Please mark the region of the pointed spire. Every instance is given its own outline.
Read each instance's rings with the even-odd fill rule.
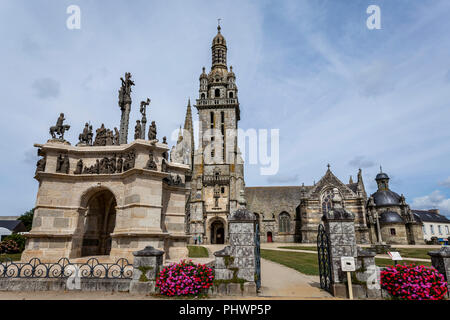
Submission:
[[[350,175],[349,184],[353,184],[354,183],[353,180],[352,175]]]
[[[331,171],[331,168],[330,170],[331,166],[328,162],[327,167],[327,172]]]
[[[190,141],[190,145],[191,149],[190,151],[191,155],[191,166],[193,166],[194,148],[195,148],[194,141],[194,133],[192,115],[191,105],[190,98],[188,98],[188,103],[186,111],[185,121],[184,124],[184,129],[183,134],[188,134],[189,136],[188,137],[183,135],[183,140],[186,142]]]

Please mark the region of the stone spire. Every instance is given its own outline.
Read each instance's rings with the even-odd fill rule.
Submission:
[[[219,24],[217,28],[218,32],[217,34],[214,38],[212,44],[212,69],[219,67],[220,68],[227,68],[227,50],[226,41],[222,34],[221,33],[221,28]]]
[[[190,141],[191,162],[192,167],[193,165],[193,160],[195,148],[194,141],[194,136],[193,125],[192,114],[190,98],[189,97],[187,106],[184,126],[183,137],[184,141]]]

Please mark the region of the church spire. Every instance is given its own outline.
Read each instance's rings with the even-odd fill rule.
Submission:
[[[226,41],[221,32],[220,20],[219,18],[219,23],[217,29],[217,34],[214,38],[212,42],[212,68],[220,67],[225,68],[227,68],[227,50]]]
[[[194,142],[193,122],[192,118],[192,114],[190,98],[189,97],[186,111],[185,122],[184,121],[183,140],[185,141],[189,141],[190,139],[191,157],[192,159],[191,164],[193,164],[194,148],[195,147]],[[189,140],[186,139],[188,139],[187,135],[189,136]]]

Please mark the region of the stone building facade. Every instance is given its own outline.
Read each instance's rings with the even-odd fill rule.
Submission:
[[[329,167],[324,176],[314,186],[270,187],[247,187],[245,191],[248,202],[248,208],[257,215],[260,227],[261,242],[292,242],[315,243],[319,224],[323,215],[333,208],[332,197],[335,188],[342,199],[342,206],[355,215],[355,230],[358,243],[369,243],[369,235],[366,220],[365,204],[367,199],[361,172],[358,173],[358,179],[356,183],[351,180],[348,184],[344,184],[334,175]]]
[[[389,176],[381,171],[376,177],[378,189],[375,193],[371,195],[367,202],[368,228],[369,226],[371,242],[376,243],[386,242],[388,244],[424,244],[424,240],[422,228],[422,223],[418,217],[414,215],[406,201],[404,196],[391,191],[389,187]]]
[[[187,210],[187,227],[193,239],[201,239],[203,243],[221,244],[227,242],[228,226],[228,215],[236,210],[240,191],[244,189],[244,181],[243,162],[237,144],[237,130],[240,117],[240,109],[235,73],[227,65],[227,46],[219,25],[218,32],[212,42],[212,66],[210,72],[206,73],[204,67],[200,77],[199,97],[195,106],[198,111],[200,126],[198,147],[195,151],[193,157],[190,198]]]

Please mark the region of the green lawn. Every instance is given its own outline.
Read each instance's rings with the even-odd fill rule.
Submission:
[[[208,251],[205,247],[201,246],[187,246],[189,251],[189,257],[192,258],[200,258],[209,257],[209,255]]]
[[[278,251],[274,250],[261,249],[261,257],[268,260],[281,264],[305,274],[310,275],[319,275],[318,266],[318,258],[316,254],[297,252]],[[384,259],[376,258],[376,265],[380,267],[388,266],[389,265],[393,265],[393,261],[389,259]],[[409,264],[414,263],[419,265],[430,266],[432,262],[424,262],[403,260],[400,264]]]
[[[430,251],[436,250],[437,249],[429,248],[402,248],[396,249],[394,244],[394,250],[399,252],[402,257],[405,258],[410,258],[431,259],[429,258],[431,257],[426,254]],[[279,248],[295,250],[297,250],[317,251],[317,246],[280,246],[282,247],[277,247]]]
[[[316,254],[297,252],[279,251],[273,250],[261,249],[261,257],[268,260],[281,264],[296,270],[302,273],[310,275],[318,275],[318,258]]]
[[[15,254],[0,254],[0,262],[2,262],[6,261],[7,258],[12,259],[14,261],[19,261],[21,258],[21,253],[17,253]]]
[[[281,246],[277,248],[279,248],[283,249],[300,250],[313,251],[317,251],[317,246]]]

